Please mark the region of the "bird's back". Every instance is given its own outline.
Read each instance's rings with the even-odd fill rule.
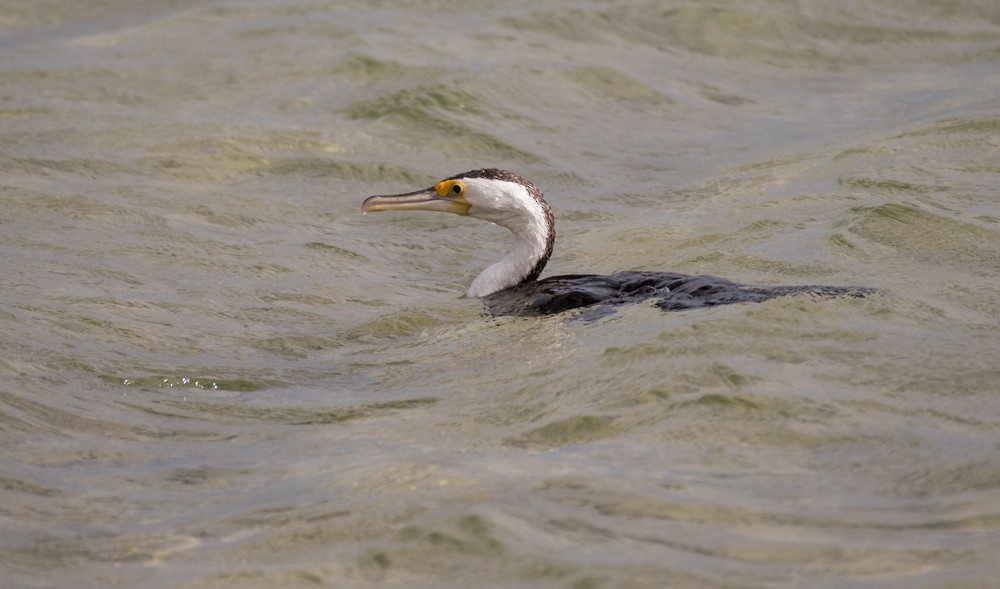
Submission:
[[[863,296],[873,293],[872,289],[857,287],[813,286],[748,286],[715,276],[682,274],[669,272],[622,272],[611,275],[562,275],[524,283],[491,294],[483,298],[487,310],[494,316],[542,316],[580,308],[597,306],[609,308],[655,298],[657,307],[665,311],[676,311],[746,302],[761,302],[774,298],[794,294],[809,294],[826,297],[837,296]]]

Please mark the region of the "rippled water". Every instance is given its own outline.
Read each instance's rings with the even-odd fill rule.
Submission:
[[[61,1],[1,3],[0,20],[0,429],[3,448],[0,572],[9,587],[893,587],[1000,588],[1000,100],[1000,9],[994,1],[924,2],[511,2],[487,8],[466,2]],[[511,168],[539,184],[557,212],[560,237],[547,273],[665,270],[713,274],[753,284],[858,284],[882,291],[868,299],[814,300],[806,296],[669,315],[642,303],[590,324],[565,317],[487,320],[478,301],[460,297],[469,283],[504,248],[505,231],[474,220],[428,213],[360,215],[364,196],[422,188],[440,178],[482,165]]]

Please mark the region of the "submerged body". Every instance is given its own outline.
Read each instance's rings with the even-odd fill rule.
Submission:
[[[771,286],[750,286],[709,275],[689,275],[667,272],[623,272],[610,275],[577,275],[555,276],[510,287],[482,297],[487,309],[494,316],[541,316],[586,307],[595,307],[610,311],[609,307],[655,299],[655,306],[664,311],[676,311],[746,302],[759,302],[793,294],[806,294],[824,297],[847,296],[865,296],[873,291],[866,288],[813,285]]]
[[[467,292],[469,296],[482,298],[491,315],[538,316],[595,306],[598,316],[618,305],[655,298],[657,307],[665,311],[672,311],[745,302],[759,302],[786,295],[804,293],[822,296],[863,296],[873,291],[860,287],[813,286],[750,286],[711,276],[696,276],[665,272],[624,272],[611,275],[564,275],[537,280],[552,252],[555,238],[554,217],[540,190],[530,182],[511,172],[492,168],[471,171],[448,178],[427,189],[406,194],[368,197],[362,205],[363,212],[390,210],[426,210],[448,212],[480,218],[510,229],[515,239],[513,247],[502,259],[484,270],[474,281]]]

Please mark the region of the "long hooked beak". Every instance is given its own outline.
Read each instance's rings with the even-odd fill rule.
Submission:
[[[467,216],[470,205],[463,196],[453,196],[449,195],[442,197],[433,188],[429,188],[409,193],[394,195],[377,195],[369,197],[362,204],[362,213],[392,210],[419,210],[448,212]]]

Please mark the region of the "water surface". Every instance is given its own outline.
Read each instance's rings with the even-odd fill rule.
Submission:
[[[0,436],[3,447],[0,571],[11,587],[795,587],[1000,588],[1000,367],[1000,12],[992,2],[584,2],[513,2],[487,9],[461,2],[62,1],[5,3],[0,20]],[[866,299],[816,300],[805,296],[670,315],[642,303],[600,320],[484,318],[479,301],[460,296],[479,271],[502,254],[506,232],[476,220],[427,213],[359,214],[364,196],[419,189],[452,174],[486,165],[513,169],[539,185],[557,212],[559,239],[547,273],[659,270],[712,274],[754,284],[856,284],[881,290]]]

